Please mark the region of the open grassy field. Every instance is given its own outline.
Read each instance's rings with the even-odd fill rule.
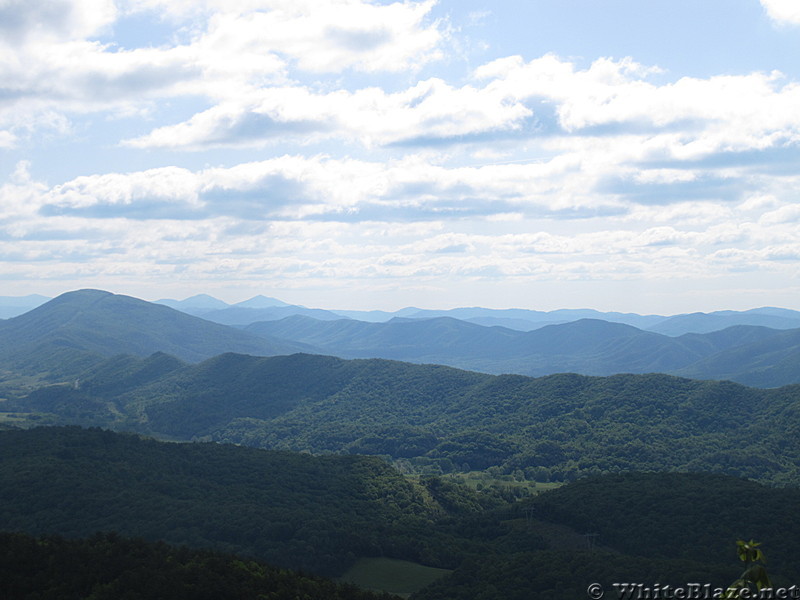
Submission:
[[[362,558],[340,578],[341,581],[350,582],[362,588],[371,590],[384,591],[406,597],[436,580],[450,573],[450,570],[430,567],[403,560],[384,558]]]

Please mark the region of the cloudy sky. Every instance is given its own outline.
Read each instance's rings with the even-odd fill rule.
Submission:
[[[88,286],[153,300],[207,293],[232,303],[260,293],[303,305],[331,308],[456,307],[591,308],[665,314],[772,306],[800,309],[800,3],[795,0],[52,0],[0,0],[0,295],[56,294]]]

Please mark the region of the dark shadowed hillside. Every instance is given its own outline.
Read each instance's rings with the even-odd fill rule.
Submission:
[[[468,600],[479,597],[495,600],[527,600],[531,598],[572,599],[586,597],[589,584],[599,583],[607,596],[618,598],[613,583],[638,582],[652,589],[655,585],[688,588],[689,584],[709,585],[711,589],[726,589],[741,573],[745,567],[736,554],[736,539],[761,541],[773,585],[788,588],[800,577],[800,552],[795,541],[799,533],[797,520],[791,517],[800,507],[800,490],[791,489],[778,490],[735,478],[697,473],[629,473],[580,480],[521,503],[510,511],[508,523],[516,523],[521,533],[544,536],[541,549],[513,551],[463,563],[451,576],[441,579],[417,594],[417,600]]]
[[[380,459],[360,456],[314,456],[213,444],[170,444],[106,431],[71,428],[38,428],[26,431],[0,431],[0,530],[83,537],[98,531],[114,531],[124,535],[233,552],[265,560],[275,565],[325,574],[340,574],[360,556],[386,556],[420,561],[426,553],[444,557],[445,537],[425,536],[439,519],[455,512],[436,501],[435,491],[407,480]],[[483,507],[466,488],[459,493],[474,503],[473,511]],[[486,507],[498,502],[485,497]]]
[[[290,600],[309,598],[316,600],[389,600],[397,597],[361,590],[351,585],[338,584],[321,578],[289,571],[239,556],[126,538],[111,532],[79,540],[50,535],[39,537],[18,533],[0,533],[0,587],[4,598],[16,600],[47,598],[62,600],[119,600],[123,599],[154,600],[164,598],[171,600],[202,600],[251,599]]]

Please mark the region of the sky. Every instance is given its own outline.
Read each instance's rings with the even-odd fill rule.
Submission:
[[[322,308],[395,310],[403,307],[580,308],[663,314],[775,306],[800,309],[800,4],[795,0],[54,0],[0,0],[0,296],[55,295],[74,289],[96,288],[152,300],[206,293],[232,303],[260,294]]]

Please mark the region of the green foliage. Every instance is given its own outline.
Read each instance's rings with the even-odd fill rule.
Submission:
[[[542,598],[550,600],[573,600],[587,597],[587,587],[592,583],[600,583],[606,591],[606,597],[615,598],[613,582],[641,582],[645,584],[680,585],[685,586],[687,582],[710,582],[717,588],[726,575],[725,566],[678,559],[651,559],[609,552],[590,552],[584,548],[580,550],[559,550],[551,549],[521,552],[499,556],[489,556],[467,561],[451,575],[438,580],[413,596],[414,600],[527,600]]]
[[[600,583],[608,595],[614,595],[613,583],[634,582],[650,588],[651,593],[639,597],[659,597],[652,592],[655,585],[687,588],[687,584],[708,584],[712,590],[727,590],[730,598],[740,597],[733,593],[745,587],[754,591],[774,585],[789,586],[800,577],[800,554],[796,542],[800,529],[793,516],[800,505],[800,490],[775,490],[735,478],[694,474],[632,474],[605,476],[571,483],[495,513],[506,526],[498,531],[487,530],[487,514],[465,520],[463,527],[492,542],[490,554],[467,558],[450,576],[442,578],[414,595],[414,600],[526,600],[533,597],[566,600],[584,597],[590,583]],[[774,567],[782,575],[770,579],[765,572],[763,553],[755,542],[738,542],[738,553],[747,566],[740,579],[729,586],[730,532],[743,529],[756,533],[780,551]]]
[[[759,548],[760,544],[751,539],[748,543],[742,540],[737,540],[737,554],[740,560],[746,563],[746,567],[741,576],[728,587],[723,598],[742,598],[742,590],[757,592],[765,588],[773,588],[772,583],[766,571],[765,565],[766,561],[763,551]]]
[[[396,559],[380,558],[365,558],[360,560],[339,579],[343,581],[350,582],[364,589],[382,590],[398,594],[409,594],[419,590],[451,572],[450,570],[434,568]]]

